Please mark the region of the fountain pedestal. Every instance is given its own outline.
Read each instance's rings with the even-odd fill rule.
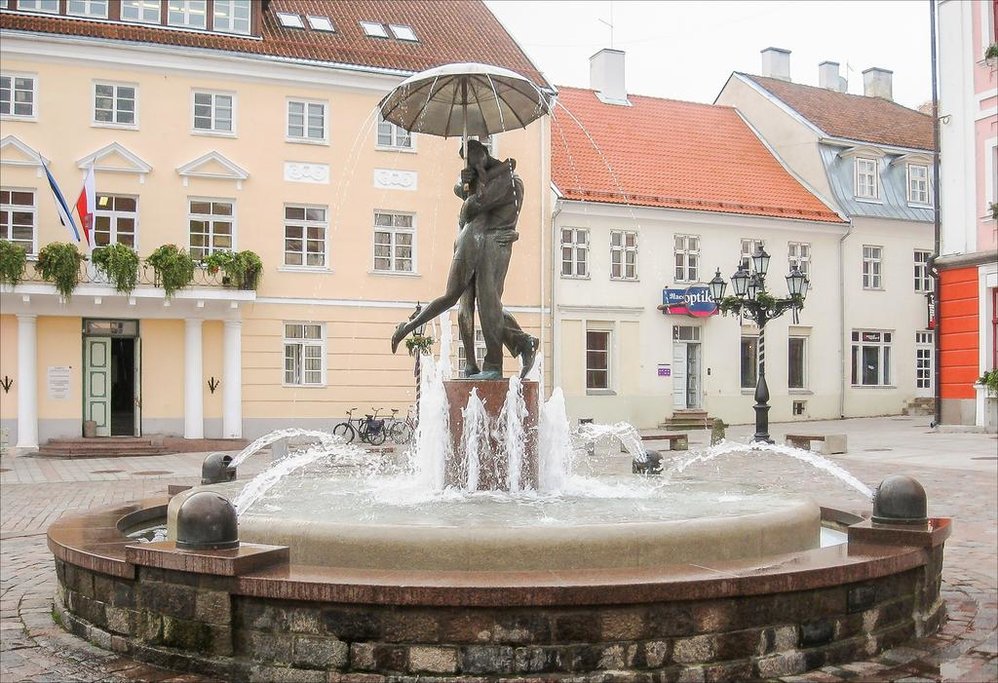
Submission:
[[[478,467],[477,490],[510,490],[509,469],[509,455],[504,446],[498,443],[494,436],[509,389],[509,380],[454,380],[443,382],[449,408],[449,419],[451,439],[451,453],[445,464],[445,485],[460,488],[467,488],[469,463],[463,448],[464,422],[462,411],[466,408],[473,389],[477,390],[478,397],[483,401],[489,424],[487,439],[488,445]],[[527,409],[523,425],[526,441],[518,480],[513,490],[536,489],[538,485],[537,431],[539,408],[539,390],[537,382],[523,381],[522,394]]]

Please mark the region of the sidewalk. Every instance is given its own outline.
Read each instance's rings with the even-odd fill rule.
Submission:
[[[938,433],[928,428],[929,417],[891,417],[770,425],[771,436],[781,443],[786,432],[846,433],[849,452],[829,457],[872,489],[890,474],[907,474],[919,480],[927,491],[930,515],[954,517],[954,532],[946,547],[943,588],[949,619],[939,634],[894,649],[872,660],[821,669],[786,681],[998,681],[998,439],[992,434]],[[65,512],[166,493],[168,484],[197,484],[204,453],[88,459],[45,459],[7,453],[0,456],[0,681],[202,681],[201,676],[179,674],[129,660],[94,647],[62,631],[51,618],[55,582],[54,565],[45,541],[45,528]],[[722,458],[688,468],[682,476],[759,482],[795,491],[806,490],[822,504],[869,515],[870,503],[859,491],[794,459],[756,453]],[[250,478],[268,465],[271,457],[263,452],[245,462],[238,473],[241,480]],[[750,426],[729,427],[727,440],[746,442],[755,429]],[[709,432],[690,432],[690,450],[702,448],[709,442]],[[688,453],[663,451],[664,465]]]

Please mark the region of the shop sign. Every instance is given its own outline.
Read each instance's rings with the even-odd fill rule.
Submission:
[[[687,315],[691,317],[709,317],[718,313],[717,307],[710,297],[709,287],[705,285],[694,285],[684,289],[674,288],[663,288],[663,300],[661,308],[664,313],[674,315]]]

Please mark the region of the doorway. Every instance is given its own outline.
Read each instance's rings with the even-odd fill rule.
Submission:
[[[674,326],[673,331],[673,357],[672,372],[674,409],[698,409],[702,407],[701,375],[702,355],[702,346],[700,342],[700,326]]]
[[[140,344],[137,321],[84,320],[83,349],[84,353],[83,420],[95,422],[97,436],[141,436],[140,393]]]

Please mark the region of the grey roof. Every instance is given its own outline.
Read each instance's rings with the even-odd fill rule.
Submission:
[[[934,211],[931,206],[909,205],[907,198],[907,181],[905,163],[890,164],[901,156],[886,154],[878,161],[880,184],[880,202],[858,200],[854,195],[854,158],[840,156],[843,147],[821,144],[819,147],[822,161],[826,169],[833,197],[846,215],[853,216],[864,216],[927,222],[934,222]],[[930,202],[932,198],[931,187],[931,164],[929,166]]]

